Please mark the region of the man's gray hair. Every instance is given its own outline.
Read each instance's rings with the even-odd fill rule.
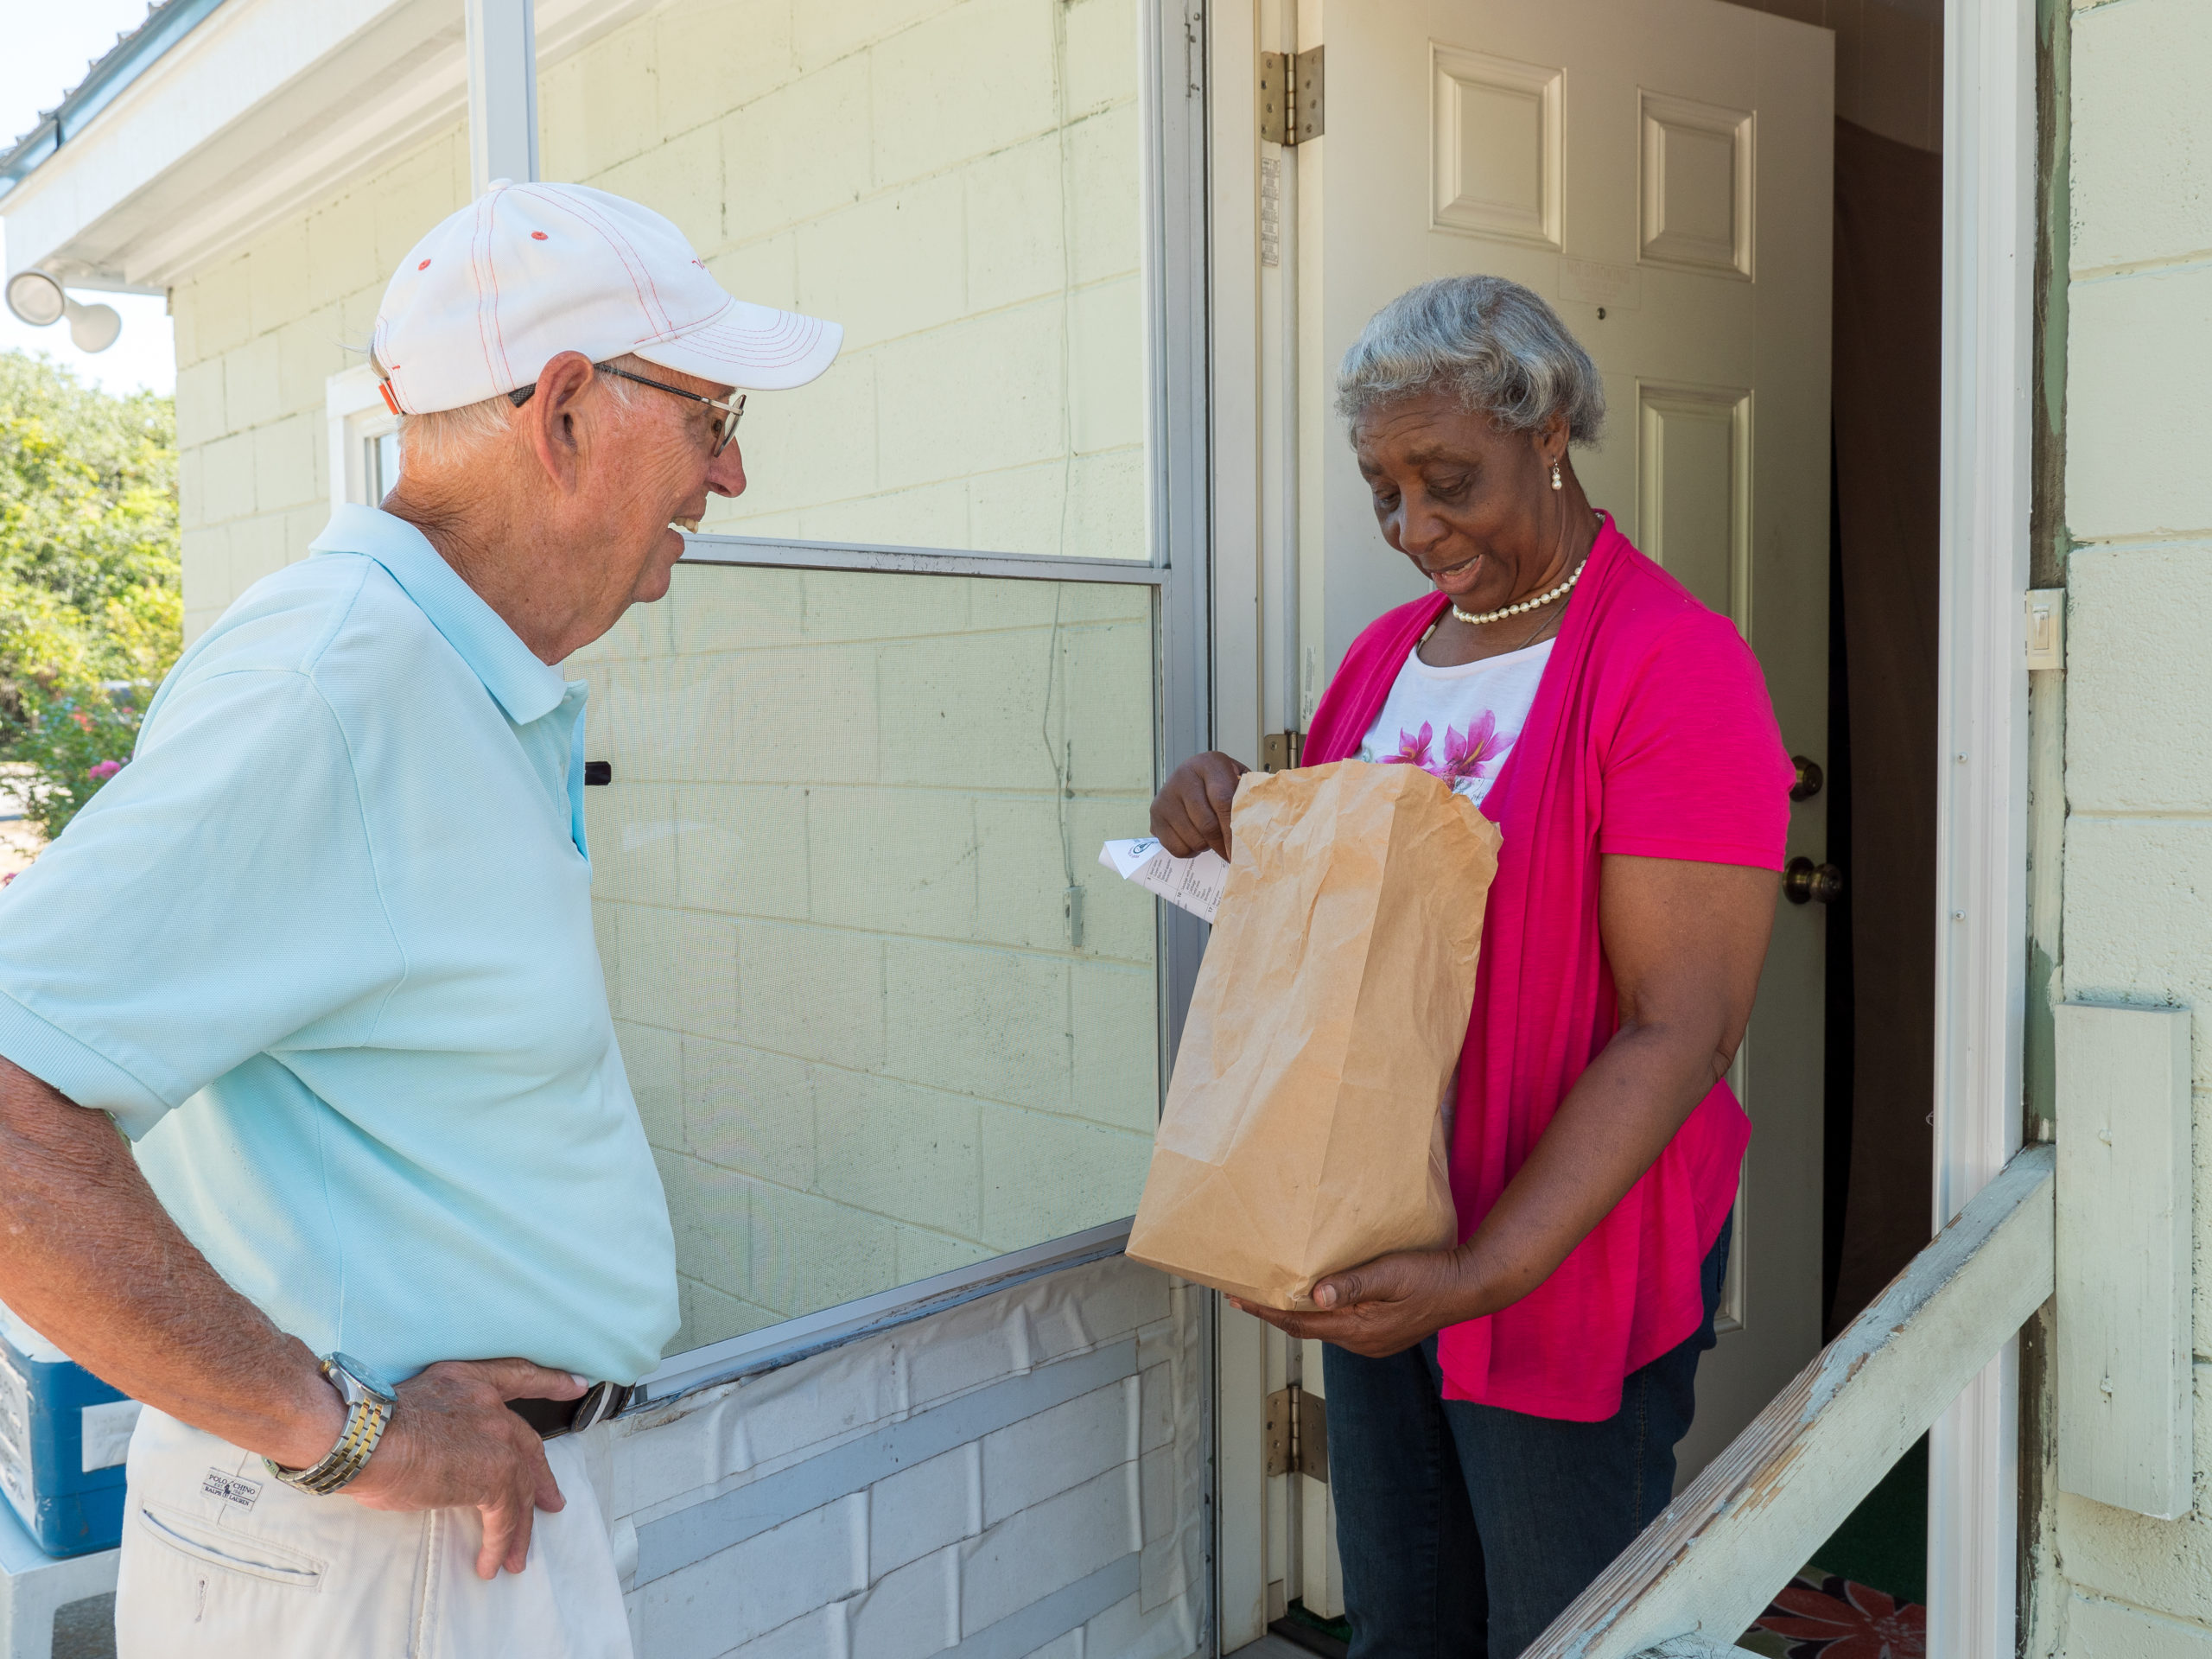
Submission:
[[[1471,275],[1429,281],[1402,294],[1376,314],[1343,358],[1338,378],[1337,410],[1353,424],[1377,407],[1440,389],[1454,391],[1466,409],[1486,415],[1505,431],[1533,431],[1555,415],[1565,416],[1571,442],[1594,443],[1605,415],[1603,383],[1592,359],[1541,296],[1518,283],[1492,276]]]
[[[439,466],[465,460],[505,433],[517,409],[505,394],[500,395],[456,409],[400,416],[398,433],[403,471],[410,460]],[[601,376],[600,380],[620,406],[627,409],[645,389],[617,376]],[[652,365],[626,353],[607,360],[611,365],[658,378]]]

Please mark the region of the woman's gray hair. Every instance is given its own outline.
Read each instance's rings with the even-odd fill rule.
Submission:
[[[1407,291],[1376,312],[1342,359],[1338,379],[1337,410],[1352,423],[1382,405],[1441,388],[1453,390],[1468,410],[1486,415],[1508,431],[1535,430],[1556,414],[1566,418],[1570,442],[1585,445],[1597,442],[1605,412],[1602,381],[1590,357],[1541,296],[1522,285],[1497,276],[1474,275],[1433,280]]]

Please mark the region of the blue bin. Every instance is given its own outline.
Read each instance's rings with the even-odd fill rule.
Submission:
[[[76,1364],[0,1306],[0,1489],[40,1548],[51,1556],[70,1556],[116,1547],[120,1540],[124,1495],[124,1452],[137,1406]]]

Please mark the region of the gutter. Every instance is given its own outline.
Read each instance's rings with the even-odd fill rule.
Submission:
[[[223,0],[165,0],[150,10],[145,21],[92,65],[86,77],[32,129],[0,156],[0,199],[4,196],[57,152],[63,143],[78,133],[221,3]]]

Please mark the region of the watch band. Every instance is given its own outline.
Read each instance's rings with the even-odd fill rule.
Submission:
[[[378,1445],[397,1404],[396,1395],[365,1366],[340,1352],[322,1358],[319,1369],[348,1408],[346,1420],[334,1448],[319,1462],[305,1469],[289,1469],[264,1456],[264,1465],[279,1481],[316,1496],[327,1496],[340,1491],[362,1471]]]

